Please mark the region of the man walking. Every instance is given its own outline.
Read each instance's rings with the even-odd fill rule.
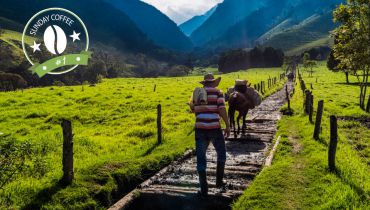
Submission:
[[[218,188],[222,188],[224,184],[223,183],[224,170],[226,159],[226,153],[224,136],[221,129],[220,117],[222,118],[226,124],[225,137],[230,136],[230,127],[226,110],[224,97],[221,91],[216,88],[220,82],[222,78],[215,79],[213,74],[207,74],[201,83],[205,87],[203,87],[206,103],[197,103],[194,96],[190,106],[196,116],[195,133],[196,146],[197,164],[197,169],[199,176],[200,188],[199,195],[204,198],[208,196],[208,188],[206,170],[207,163],[206,158],[206,152],[209,144],[211,141],[216,150],[217,154],[216,186]]]

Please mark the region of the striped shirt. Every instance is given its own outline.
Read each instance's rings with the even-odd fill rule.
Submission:
[[[225,107],[225,100],[222,91],[212,87],[205,87],[205,89],[207,93],[207,98],[208,102],[207,105],[195,105],[194,110],[194,111],[196,115],[196,122],[195,127],[199,129],[216,129],[221,128],[219,112],[219,108]]]

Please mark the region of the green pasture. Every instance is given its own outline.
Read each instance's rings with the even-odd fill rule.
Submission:
[[[22,91],[0,93],[0,137],[2,141],[30,142],[33,151],[32,158],[26,161],[27,167],[0,191],[0,209],[40,209],[104,209],[125,192],[129,191],[155,171],[167,164],[187,150],[194,147],[193,132],[194,117],[186,104],[194,88],[201,85],[202,75],[177,78],[142,78],[108,79],[95,86],[72,86],[35,88]],[[62,132],[60,124],[62,118],[72,120],[74,136],[75,180],[71,186],[63,187],[57,183],[62,176]],[[257,83],[263,80],[267,82],[268,77],[277,77],[283,70],[279,68],[273,69],[255,69],[222,75],[221,89],[225,91],[227,87],[232,86],[236,78],[247,79],[253,84]],[[163,129],[164,139],[161,145],[156,145],[156,108],[158,104],[162,104],[163,114]],[[265,97],[283,86],[283,80],[278,85],[266,92]]]
[[[370,150],[370,131],[365,125],[357,120],[338,120],[338,127],[339,136],[336,163],[338,170],[334,173],[328,172],[328,145],[330,138],[330,125],[329,116],[334,115],[341,117],[354,117],[358,119],[369,119],[370,115],[359,108],[359,88],[355,77],[350,77],[351,84],[345,84],[345,75],[341,73],[335,73],[328,71],[324,64],[321,64],[311,78],[304,71],[303,78],[309,90],[312,82],[314,101],[314,110],[316,110],[318,100],[324,100],[324,110],[320,140],[316,141],[312,138],[314,125],[309,122],[308,116],[303,113],[303,95],[297,78],[296,92],[292,99],[293,116],[284,116],[279,123],[277,136],[281,134],[281,140],[274,158],[272,166],[263,170],[256,178],[252,184],[242,197],[233,204],[233,209],[370,209],[370,170],[369,166]]]

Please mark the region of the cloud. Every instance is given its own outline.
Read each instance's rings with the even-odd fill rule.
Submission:
[[[223,2],[223,0],[141,0],[152,5],[165,14],[175,22],[178,24],[180,24],[193,17],[194,16],[203,14],[213,7],[217,4]]]

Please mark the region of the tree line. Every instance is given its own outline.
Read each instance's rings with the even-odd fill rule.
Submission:
[[[88,66],[79,66],[77,69],[66,74],[58,75],[46,75],[40,78],[29,70],[30,66],[26,59],[14,52],[11,46],[6,43],[2,43],[0,39],[0,91],[8,91],[30,87],[57,85],[79,85],[85,83],[95,84],[99,82],[104,78],[133,77],[148,77],[171,76],[181,76],[188,75],[193,70],[193,62],[191,56],[186,54],[175,54],[172,56],[178,56],[172,62],[160,61],[153,58],[145,54],[139,53],[136,54],[130,53],[125,54],[113,48],[107,49],[105,46],[104,50],[97,46],[91,49],[93,53]]]
[[[256,68],[275,67],[279,67],[283,65],[284,59],[284,55],[283,51],[279,49],[275,49],[271,47],[262,48],[256,47],[249,51],[241,49],[230,50],[221,54],[219,59],[218,64],[219,71],[225,73],[232,72],[245,69]]]

